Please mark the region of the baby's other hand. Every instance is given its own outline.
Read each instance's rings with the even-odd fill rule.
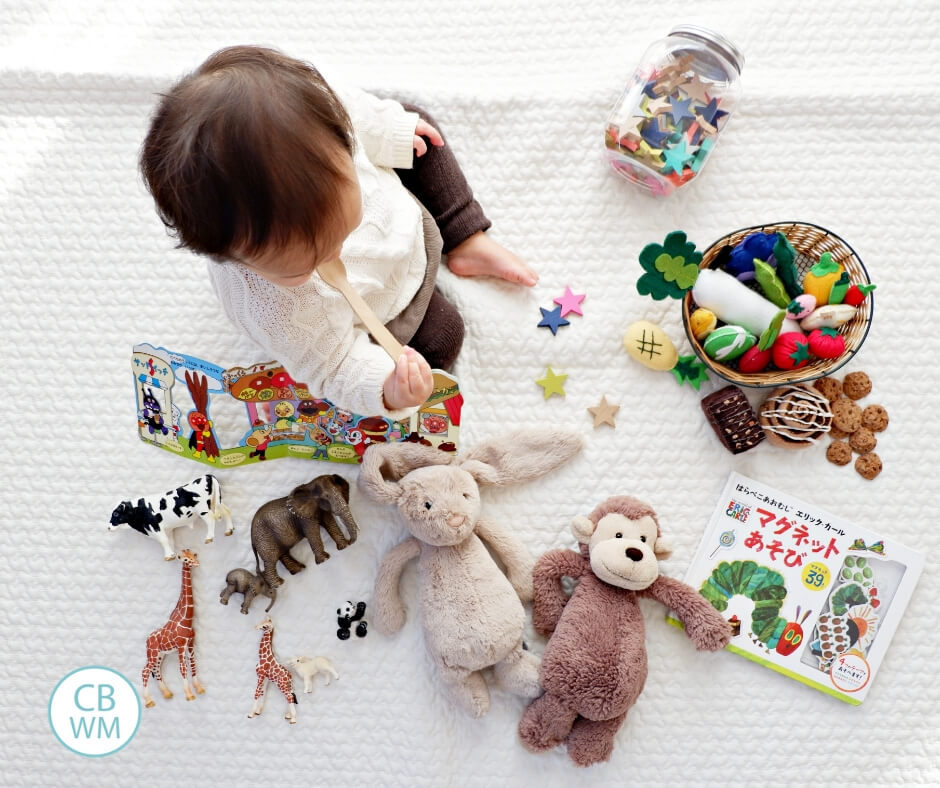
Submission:
[[[386,405],[391,411],[421,405],[428,399],[433,389],[433,378],[430,367],[425,359],[412,348],[406,346],[393,371],[386,379],[383,386],[383,392]]]
[[[424,120],[419,118],[417,123],[413,140],[413,145],[416,155],[419,157],[423,156],[428,150],[427,145],[423,137],[427,137],[434,146],[443,146],[445,143],[439,131]]]

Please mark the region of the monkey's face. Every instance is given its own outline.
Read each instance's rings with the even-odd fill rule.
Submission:
[[[658,561],[656,553],[657,525],[649,515],[634,521],[618,513],[610,513],[600,519],[589,541],[590,562],[595,575],[602,580],[614,586],[630,590],[642,590],[651,585],[659,575]]]

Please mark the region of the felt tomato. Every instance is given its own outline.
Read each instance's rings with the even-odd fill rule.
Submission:
[[[808,364],[810,357],[809,343],[807,337],[797,332],[787,332],[778,336],[772,348],[772,357],[774,365],[783,370],[790,370],[799,368]]]
[[[763,371],[770,363],[772,356],[772,349],[760,350],[756,345],[745,352],[738,360],[738,368],[741,373],[758,373]]]
[[[826,359],[830,359],[837,358],[843,354],[845,350],[845,337],[832,328],[824,327],[811,332],[808,338],[809,350],[815,356]]]

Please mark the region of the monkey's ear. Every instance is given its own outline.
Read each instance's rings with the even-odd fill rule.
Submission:
[[[656,541],[654,547],[654,553],[658,559],[667,559],[672,555],[673,547],[670,541],[666,537],[659,536]]]
[[[575,538],[579,543],[588,544],[597,526],[586,516],[580,515],[573,518],[571,525],[571,530]]]

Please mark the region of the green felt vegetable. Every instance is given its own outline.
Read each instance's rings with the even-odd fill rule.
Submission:
[[[802,293],[802,289],[799,279],[799,274],[796,264],[797,253],[795,249],[783,233],[777,231],[777,241],[773,250],[773,255],[777,262],[777,273],[784,285],[791,299]]]
[[[839,304],[843,302],[847,292],[851,285],[849,274],[844,270],[839,279],[833,285],[829,297],[829,304]]]
[[[770,323],[765,331],[761,335],[757,346],[759,350],[766,351],[772,347],[778,336],[787,312],[786,308],[777,313]]]
[[[662,244],[649,244],[640,252],[639,261],[645,272],[637,282],[637,290],[642,295],[649,295],[655,300],[662,300],[668,297],[679,299],[694,285],[698,275],[702,254],[695,251],[695,244],[687,241],[687,235],[681,231],[675,231],[668,234]]]
[[[695,355],[689,355],[685,356],[679,356],[675,366],[670,370],[675,377],[679,384],[686,383],[690,385],[698,392],[701,383],[708,381],[707,368],[698,359]]]
[[[785,288],[783,283],[771,265],[755,257],[754,261],[755,271],[755,277],[766,298],[784,310],[789,304],[791,299]]]

